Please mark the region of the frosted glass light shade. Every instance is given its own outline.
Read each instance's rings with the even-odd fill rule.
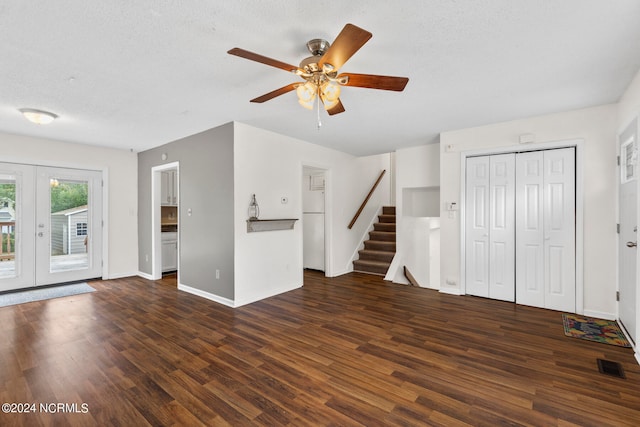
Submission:
[[[30,109],[24,108],[19,110],[25,118],[33,123],[38,124],[48,124],[54,121],[58,116],[52,113],[45,111],[34,109]]]

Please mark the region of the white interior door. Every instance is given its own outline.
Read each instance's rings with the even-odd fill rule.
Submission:
[[[516,210],[516,303],[575,313],[575,290],[576,284],[575,265],[575,149],[569,148],[517,154],[516,160],[517,180],[516,191],[517,195]]]
[[[521,304],[539,307],[544,307],[544,240],[543,217],[543,171],[544,167],[542,150],[525,153],[519,153],[517,157],[516,178],[517,183],[516,200],[517,211],[516,220],[516,301]]]
[[[4,291],[92,278],[102,276],[102,193],[101,172],[0,163],[0,225],[2,244],[0,248],[0,291]]]
[[[575,247],[575,150],[571,148],[544,151],[544,192],[545,286],[545,307],[550,309],[575,312],[575,258],[576,254]]]
[[[484,297],[489,297],[489,234],[490,156],[467,158],[466,163],[465,238],[465,285],[467,294]]]
[[[515,301],[515,167],[515,153],[490,156],[490,171],[489,184],[490,188],[489,201],[489,245],[490,249],[489,260],[489,298],[510,301]]]
[[[620,155],[619,204],[619,218],[620,224],[618,250],[619,258],[618,273],[618,286],[619,292],[618,315],[620,320],[632,339],[636,340],[636,326],[637,248],[637,173],[638,169],[637,164],[638,149],[637,144],[637,121],[635,120],[619,135]]]

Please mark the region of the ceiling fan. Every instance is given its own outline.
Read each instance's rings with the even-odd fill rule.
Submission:
[[[334,115],[346,111],[340,100],[341,86],[351,86],[375,89],[398,91],[403,91],[409,79],[405,77],[399,77],[349,73],[338,74],[338,70],[373,36],[370,32],[351,24],[346,24],[332,45],[324,39],[314,39],[308,42],[307,47],[313,56],[302,60],[298,67],[239,48],[233,48],[227,53],[291,72],[301,77],[305,82],[292,83],[253,99],[249,102],[261,103],[295,90],[300,104],[306,108],[313,109],[315,102],[322,103],[329,115]]]

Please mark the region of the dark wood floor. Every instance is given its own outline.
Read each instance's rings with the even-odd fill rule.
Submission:
[[[177,290],[174,277],[155,282],[135,278],[90,283],[98,290],[94,293],[0,308],[0,403],[36,403],[36,413],[0,414],[0,425],[46,426],[243,425],[429,425],[640,426],[640,371],[631,350],[564,337],[560,313],[471,297],[456,297],[429,290],[389,284],[376,277],[356,273],[329,280],[314,272],[307,272],[303,288],[234,310]],[[598,373],[596,358],[621,362],[628,378],[621,379]],[[59,403],[76,404],[54,414],[41,412],[40,404]]]

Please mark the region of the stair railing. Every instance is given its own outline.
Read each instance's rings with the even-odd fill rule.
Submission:
[[[382,171],[374,184],[366,197],[362,203],[348,226],[348,229],[352,229],[353,226],[361,214],[370,198],[386,172],[386,170],[382,170]]]

